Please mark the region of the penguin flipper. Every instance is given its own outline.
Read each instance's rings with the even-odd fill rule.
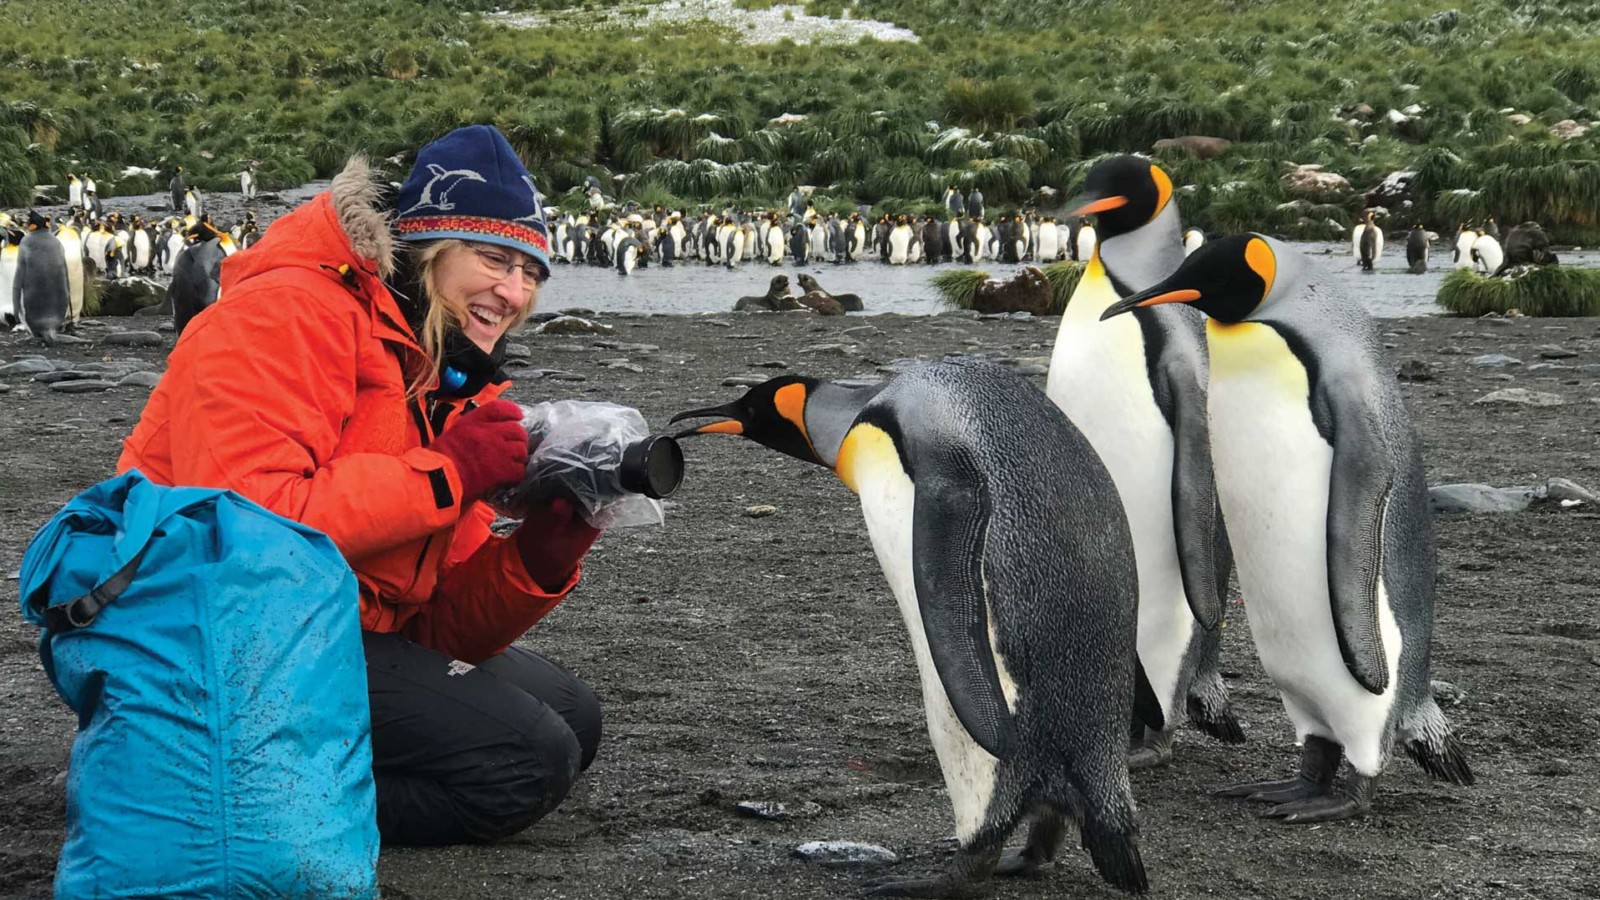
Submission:
[[[1333,452],[1327,515],[1327,564],[1332,615],[1342,657],[1352,676],[1369,692],[1381,695],[1389,685],[1387,658],[1379,629],[1378,594],[1383,573],[1383,527],[1394,484],[1385,462],[1393,457],[1370,414],[1353,397],[1344,403],[1338,390],[1324,392],[1333,427]]]
[[[1227,570],[1218,553],[1219,543],[1226,544],[1214,477],[1205,394],[1193,369],[1180,368],[1181,374],[1169,378],[1174,449],[1172,489],[1175,534],[1183,587],[1194,619],[1208,632],[1217,629],[1223,618]]]
[[[919,465],[915,485],[912,562],[914,582],[932,660],[953,709],[966,731],[984,750],[999,759],[1008,759],[1017,743],[1016,727],[1000,686],[989,634],[988,607],[983,569],[990,509],[989,498],[982,488],[984,473],[973,458],[957,449],[938,454],[931,465]]]

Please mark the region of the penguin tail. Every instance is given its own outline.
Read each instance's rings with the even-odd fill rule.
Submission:
[[[1127,893],[1144,894],[1150,890],[1135,831],[1113,831],[1086,821],[1082,829],[1082,845],[1089,854],[1098,872],[1107,883]]]
[[[1403,745],[1407,754],[1432,778],[1460,785],[1473,785],[1475,780],[1462,747],[1454,734],[1446,732],[1441,739],[1431,740],[1415,738],[1406,741]]]
[[[1473,785],[1476,779],[1467,761],[1465,752],[1436,703],[1429,697],[1405,725],[1403,747],[1406,753],[1432,778],[1460,785]]]
[[[1190,720],[1200,731],[1225,744],[1236,745],[1245,743],[1246,738],[1241,726],[1225,696],[1219,706],[1212,697],[1191,693],[1187,700],[1187,709]]]

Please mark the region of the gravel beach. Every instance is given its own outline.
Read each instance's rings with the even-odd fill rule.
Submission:
[[[578,671],[604,700],[607,732],[596,764],[556,813],[519,836],[489,847],[385,850],[379,865],[385,898],[827,898],[857,895],[861,879],[885,871],[825,868],[791,855],[804,841],[842,839],[882,845],[900,858],[887,872],[910,876],[943,866],[953,846],[951,812],[923,722],[920,689],[904,628],[869,545],[856,498],[829,472],[730,437],[686,441],[689,470],[660,527],[618,530],[600,539],[577,591],[522,641]],[[1583,503],[1510,513],[1442,515],[1432,677],[1480,780],[1470,789],[1431,782],[1405,757],[1394,759],[1365,820],[1296,828],[1258,818],[1256,808],[1207,796],[1215,786],[1292,770],[1299,756],[1277,694],[1258,666],[1237,592],[1226,633],[1224,669],[1249,742],[1229,748],[1185,728],[1170,767],[1134,774],[1144,853],[1154,896],[1260,898],[1590,898],[1600,895],[1600,787],[1593,779],[1600,708],[1600,509]],[[34,630],[18,616],[16,573],[31,535],[75,493],[109,475],[173,343],[149,318],[87,320],[78,332],[87,342],[45,349],[24,334],[0,335],[0,740],[0,897],[47,897],[64,828],[63,774],[76,721],[41,673]],[[602,399],[637,406],[658,429],[674,411],[722,402],[744,390],[724,382],[796,372],[825,378],[871,376],[950,353],[988,354],[1023,368],[1041,388],[1057,320],[950,315],[823,318],[794,313],[595,317],[608,333],[535,334],[531,323],[516,337],[513,400]],[[1421,433],[1429,484],[1539,485],[1555,476],[1600,489],[1600,320],[1420,318],[1380,321]],[[995,898],[1111,897],[1071,838],[1040,880],[996,883]],[[743,801],[783,803],[776,821],[739,813]],[[92,374],[51,385],[63,370]]]

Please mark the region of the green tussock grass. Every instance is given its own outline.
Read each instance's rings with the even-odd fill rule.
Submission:
[[[397,4],[380,0],[119,0],[116,16],[85,17],[73,4],[10,3],[0,59],[0,206],[24,206],[38,184],[64,185],[67,171],[93,174],[105,199],[161,187],[175,164],[203,191],[237,191],[237,171],[256,159],[261,189],[271,192],[333,174],[354,151],[378,160],[407,152],[463,123],[499,125],[552,201],[594,176],[614,200],[673,197],[688,205],[745,197],[776,205],[797,184],[815,185],[819,196],[903,213],[929,208],[947,185],[982,189],[991,209],[1034,207],[1048,213],[1078,191],[1090,166],[1107,153],[1148,152],[1159,139],[1202,134],[1235,142],[1215,160],[1163,150],[1186,224],[1225,234],[1251,229],[1292,237],[1341,237],[1364,204],[1363,194],[1394,171],[1415,171],[1410,207],[1393,204],[1386,228],[1404,229],[1417,220],[1444,234],[1465,219],[1538,220],[1557,242],[1600,227],[1600,128],[1571,142],[1554,139],[1548,129],[1562,119],[1593,120],[1600,97],[1600,0],[1357,0],[1335,14],[1314,5],[1235,0],[1150,0],[1142,5],[1066,0],[1051,18],[1025,0],[809,0],[808,13],[890,21],[914,30],[921,41],[745,45],[738,21],[644,25],[640,0],[450,0]],[[1321,165],[1351,182],[1333,196],[1297,197],[1281,183],[1290,162]],[[492,10],[561,12],[537,29],[509,29]],[[600,7],[621,7],[624,29],[591,25]],[[1385,114],[1414,104],[1424,111],[1396,125]],[[161,170],[156,178],[120,174],[130,164]],[[1519,126],[1498,111],[1509,106],[1532,120]]]
[[[1436,296],[1436,302],[1455,316],[1476,316],[1517,310],[1526,315],[1541,317],[1580,317],[1600,315],[1600,270],[1584,269],[1567,266],[1546,266],[1534,269],[1524,276],[1515,278],[1485,278],[1467,269],[1457,269],[1444,279]]]
[[[931,284],[944,304],[952,309],[972,309],[977,289],[991,277],[988,271],[956,269],[939,272],[931,280]]]
[[[1065,310],[1069,300],[1081,280],[1085,267],[1085,263],[1072,261],[1063,261],[1045,265],[1042,270],[1051,287],[1052,298],[1050,314],[1061,315]]]

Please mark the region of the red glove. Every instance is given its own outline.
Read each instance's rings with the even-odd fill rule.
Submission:
[[[494,490],[519,483],[525,475],[528,456],[529,436],[520,423],[522,413],[520,407],[508,400],[495,400],[459,416],[431,445],[431,449],[447,457],[455,466],[461,485],[461,507],[481,499]]]
[[[572,503],[558,496],[545,505],[533,508],[513,535],[525,568],[534,581],[548,593],[561,588],[570,578],[587,552],[601,532],[578,515]]]

